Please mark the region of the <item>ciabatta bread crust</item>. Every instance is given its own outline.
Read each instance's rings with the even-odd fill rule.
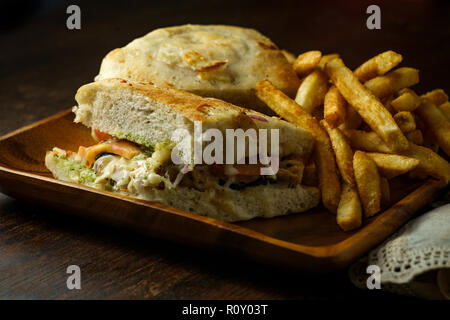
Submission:
[[[291,155],[306,157],[311,153],[314,141],[310,133],[299,127],[278,118],[272,117],[213,98],[204,98],[188,92],[170,88],[162,88],[146,83],[139,83],[118,79],[106,79],[82,86],[78,91],[75,98],[79,104],[73,109],[76,115],[75,122],[80,122],[89,127],[144,145],[170,141],[174,131],[178,129],[186,129],[193,137],[194,133],[194,120],[202,123],[203,131],[212,128],[219,129],[225,138],[227,129],[279,129],[279,141],[280,157]]]
[[[271,184],[247,187],[242,190],[235,190],[219,186],[213,189],[202,191],[186,187],[166,188],[162,190],[151,187],[141,187],[136,193],[122,192],[119,193],[153,202],[157,202],[186,211],[229,222],[251,219],[257,217],[267,218],[305,211],[318,205],[320,198],[320,193],[317,188],[298,185],[292,188],[285,185]],[[69,170],[60,159],[58,162],[56,153],[50,150],[46,155],[45,162],[46,166],[58,180],[82,184],[93,187],[93,183],[80,176],[79,172]]]
[[[157,29],[140,38],[134,40],[124,47],[113,50],[104,58],[98,75],[95,80],[100,80],[110,78],[120,78],[137,81],[150,81],[159,86],[171,86],[203,96],[219,98],[237,105],[249,107],[262,112],[272,114],[271,110],[266,107],[255,95],[253,91],[257,81],[266,78],[291,97],[294,97],[300,82],[288,61],[274,43],[256,30],[232,26],[216,25],[183,25],[172,27]]]

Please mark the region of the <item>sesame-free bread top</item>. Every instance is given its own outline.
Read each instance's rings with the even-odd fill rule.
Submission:
[[[140,38],[136,39],[124,47],[112,50],[103,60],[100,71],[95,80],[111,78],[120,78],[137,81],[150,81],[159,86],[171,86],[203,96],[219,98],[237,105],[248,107],[266,113],[272,114],[270,110],[260,101],[256,97],[253,91],[257,81],[267,78],[277,87],[290,96],[294,96],[299,85],[299,80],[288,61],[272,41],[257,31],[252,29],[231,26],[217,25],[184,25],[172,27],[157,29]]]
[[[227,129],[268,129],[269,152],[270,150],[270,129],[279,129],[279,153],[281,157],[293,154],[303,157],[307,157],[311,153],[314,142],[313,138],[309,132],[302,128],[275,117],[271,117],[252,110],[239,107],[215,98],[205,98],[180,90],[169,88],[163,88],[147,83],[140,83],[128,81],[121,79],[107,79],[84,85],[78,90],[75,98],[79,105],[73,108],[76,115],[75,122],[80,122],[87,126],[140,144],[151,145],[161,142],[170,141],[173,133],[178,129],[185,129],[194,136],[194,121],[201,121],[203,132],[211,128],[219,129],[225,138]]]

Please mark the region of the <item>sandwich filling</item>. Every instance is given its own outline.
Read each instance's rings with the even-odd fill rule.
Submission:
[[[67,151],[57,148],[47,154],[47,161],[53,161],[64,174],[70,182],[79,183],[109,191],[135,194],[139,194],[144,187],[156,188],[162,190],[179,186],[193,188],[199,191],[206,191],[220,186],[237,190],[250,186],[265,184],[280,183],[293,187],[301,183],[304,165],[303,160],[294,156],[284,157],[280,162],[280,168],[276,175],[260,175],[261,164],[218,164],[206,165],[202,164],[194,165],[174,164],[171,159],[171,153],[174,146],[172,142],[160,142],[151,147],[136,144],[127,140],[112,137],[108,134],[93,129],[93,136],[99,143],[89,147],[80,146],[78,152]]]

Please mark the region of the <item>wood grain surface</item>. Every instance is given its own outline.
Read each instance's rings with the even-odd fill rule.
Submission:
[[[444,1],[415,1],[381,2],[382,14],[382,30],[368,31],[365,25],[367,3],[357,1],[312,2],[296,1],[263,2],[258,1],[193,1],[184,2],[166,1],[157,4],[146,2],[139,3],[80,2],[82,13],[82,30],[70,31],[65,28],[65,7],[38,15],[21,23],[1,30],[0,41],[4,44],[0,54],[0,135],[68,108],[74,104],[73,96],[79,86],[92,80],[98,70],[101,59],[109,50],[120,46],[156,27],[186,23],[222,23],[253,27],[271,37],[279,46],[295,52],[311,49],[320,49],[327,53],[339,52],[348,66],[355,67],[368,58],[384,50],[391,49],[404,54],[404,65],[421,69],[419,93],[439,86],[448,92],[447,68],[449,52],[449,4]],[[80,299],[152,298],[183,299],[282,299],[286,298],[307,299],[393,299],[392,295],[383,292],[361,291],[352,286],[345,271],[318,276],[283,270],[250,261],[244,256],[237,256],[224,250],[205,250],[140,236],[117,227],[108,227],[55,210],[50,210],[0,195],[0,298]],[[66,288],[66,267],[71,264],[80,265],[82,272],[82,289],[70,291]],[[63,127],[54,134],[65,134]]]
[[[329,272],[349,266],[365,252],[385,239],[419,210],[439,196],[445,186],[442,182],[432,179],[425,181],[412,180],[405,176],[400,176],[390,181],[390,200],[375,217],[364,220],[362,227],[351,232],[343,232],[337,225],[334,214],[330,213],[321,205],[302,213],[266,219],[255,219],[233,223],[228,223],[180,210],[167,206],[71,183],[55,180],[45,166],[43,160],[46,152],[56,146],[65,150],[77,150],[80,144],[87,146],[95,143],[88,128],[82,125],[73,123],[74,115],[69,108],[68,110],[20,129],[0,138],[0,191],[15,198],[56,209],[62,209],[73,214],[103,223],[114,225],[154,237],[209,248],[227,248],[264,263],[289,268],[296,271],[317,272]]]

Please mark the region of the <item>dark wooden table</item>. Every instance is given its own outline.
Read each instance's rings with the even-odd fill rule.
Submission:
[[[450,6],[444,1],[379,1],[382,12],[382,29],[371,31],[366,28],[366,4],[360,1],[271,1],[179,1],[165,0],[157,3],[123,1],[117,4],[94,1],[78,2],[82,11],[82,30],[69,31],[65,24],[67,16],[63,7],[31,15],[40,6],[22,7],[12,6],[11,11],[1,10],[4,24],[0,33],[0,135],[48,116],[74,105],[74,94],[79,86],[92,80],[98,70],[102,57],[111,49],[119,47],[157,27],[190,23],[209,23],[232,24],[256,28],[274,40],[279,46],[297,53],[309,49],[319,49],[326,53],[339,52],[348,66],[354,67],[379,52],[392,48],[404,55],[404,65],[421,69],[421,84],[417,87],[420,92],[442,86],[449,93],[448,71],[449,67]],[[124,298],[129,299],[293,299],[403,299],[383,292],[361,291],[351,285],[346,271],[323,275],[300,274],[261,265],[229,252],[213,252],[147,238],[122,230],[87,221],[18,201],[0,194],[0,298],[15,299],[106,299]],[[66,287],[66,267],[72,264],[80,266],[82,273],[82,289],[69,291]],[[24,14],[31,13],[19,20],[18,13]]]

